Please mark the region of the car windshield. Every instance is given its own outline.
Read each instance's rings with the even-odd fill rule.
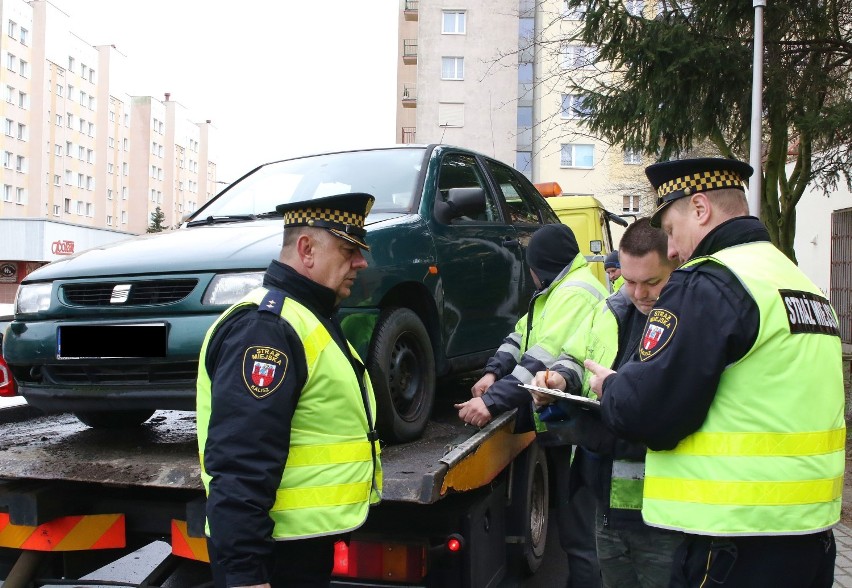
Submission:
[[[306,157],[267,164],[237,183],[196,214],[194,218],[221,217],[233,217],[241,215],[261,215],[275,211],[276,205],[294,201],[301,201],[349,192],[366,192],[377,198],[371,212],[410,212],[417,201],[415,190],[426,151],[422,148],[395,148],[337,153]]]

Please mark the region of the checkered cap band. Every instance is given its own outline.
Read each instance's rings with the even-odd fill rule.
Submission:
[[[318,220],[333,223],[342,227],[351,226],[363,228],[365,217],[360,214],[326,208],[312,208],[308,209],[300,209],[284,212],[284,226],[297,225],[306,225],[311,221],[316,221]]]
[[[738,173],[727,170],[714,170],[687,175],[661,184],[657,190],[660,201],[667,201],[666,197],[676,192],[680,192],[688,188],[693,192],[698,192],[726,188],[736,188],[743,189],[743,180]]]

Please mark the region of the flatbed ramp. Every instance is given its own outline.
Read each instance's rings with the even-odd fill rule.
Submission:
[[[124,430],[90,429],[70,414],[44,415],[26,407],[4,410],[0,423],[3,441],[0,447],[0,480],[60,481],[98,484],[113,486],[201,490],[195,428],[195,412],[159,411],[144,425]],[[386,501],[412,502],[428,504],[439,500],[450,487],[445,484],[449,469],[467,460],[485,447],[493,446],[488,455],[474,470],[475,482],[459,482],[465,484],[487,482],[491,469],[500,468],[526,445],[527,438],[506,433],[513,420],[513,413],[503,414],[482,430],[464,425],[455,418],[431,421],[421,439],[410,443],[385,447],[383,451],[384,497]]]

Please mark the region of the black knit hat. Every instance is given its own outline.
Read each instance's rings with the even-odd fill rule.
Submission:
[[[604,263],[604,269],[613,268],[620,268],[620,261],[619,254],[617,250],[616,250],[609,253],[606,257]]]
[[[547,286],[572,262],[579,252],[579,248],[573,231],[566,225],[559,223],[544,225],[533,234],[526,251],[526,259],[528,264],[538,277],[543,286]]]

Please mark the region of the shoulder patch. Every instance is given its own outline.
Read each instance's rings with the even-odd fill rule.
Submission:
[[[788,321],[791,334],[820,334],[840,336],[839,327],[835,314],[829,302],[823,297],[809,292],[781,289],[779,293],[786,308]]]
[[[649,313],[642,339],[640,344],[639,355],[641,361],[646,361],[658,354],[668,343],[676,330],[678,319],[676,315],[670,311],[662,308],[655,308]]]
[[[260,399],[271,395],[281,384],[284,380],[288,365],[288,358],[282,351],[266,346],[251,346],[245,350],[243,364],[243,378],[247,389],[254,397]]]
[[[258,306],[258,312],[269,312],[276,315],[279,315],[284,302],[285,296],[283,292],[274,289],[270,289]]]

